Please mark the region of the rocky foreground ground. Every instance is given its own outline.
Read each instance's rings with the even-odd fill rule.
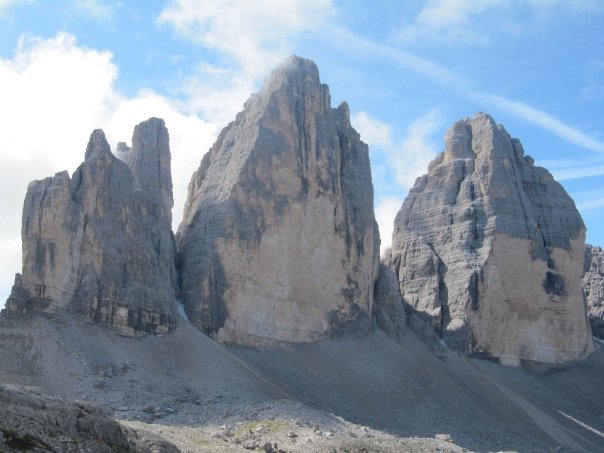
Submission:
[[[77,318],[52,321],[41,318],[13,325],[5,321],[0,331],[0,380],[2,384],[1,448],[8,452],[20,438],[41,451],[175,451],[247,451],[428,451],[604,451],[604,393],[602,387],[604,352],[600,348],[586,360],[558,371],[530,372],[460,355],[441,347],[436,355],[409,330],[398,345],[379,331],[364,339],[347,338],[299,345],[287,343],[262,349],[222,346],[205,336],[182,319],[173,335],[131,339]]]

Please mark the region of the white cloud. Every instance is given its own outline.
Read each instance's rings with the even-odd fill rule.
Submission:
[[[19,4],[30,3],[34,0],[0,0],[0,13],[1,13],[6,10],[10,7]]]
[[[107,2],[100,0],[72,0],[73,3],[77,10],[93,17],[98,20],[104,21],[112,18],[118,5],[116,2]]]
[[[579,159],[575,158],[555,159],[539,159],[536,164],[549,170],[556,180],[560,181],[587,178],[597,176],[604,176],[604,156],[595,154]]]
[[[585,190],[572,193],[572,198],[575,200],[577,208],[583,215],[591,211],[600,210],[604,207],[604,189],[600,188],[598,189]]]
[[[22,205],[28,183],[32,180],[45,178],[65,169],[72,173],[83,159],[89,133],[96,128],[103,128],[113,148],[118,141],[130,141],[135,124],[152,116],[164,118],[171,136],[172,162],[175,193],[174,224],[177,225],[181,217],[190,176],[217,135],[218,125],[203,121],[189,111],[187,106],[149,91],[141,91],[131,98],[123,96],[115,87],[118,71],[111,54],[79,46],[74,36],[63,32],[50,39],[27,37],[21,38],[14,57],[8,60],[0,60],[0,124],[11,125],[4,128],[0,145],[0,191],[5,195],[0,200],[0,211],[4,215],[0,226],[0,304],[4,302],[12,284],[14,273],[20,272],[20,234]]]
[[[397,141],[392,138],[392,126],[372,117],[365,112],[360,112],[353,115],[351,121],[355,128],[361,134],[361,139],[369,144],[372,157],[372,172],[374,176],[374,184],[377,184],[376,171],[382,176],[391,175],[399,189],[401,196],[389,196],[379,199],[376,204],[375,215],[380,229],[381,247],[381,255],[391,244],[394,219],[401,206],[407,191],[412,187],[417,177],[427,172],[429,162],[435,157],[437,146],[433,136],[442,124],[438,110],[434,109],[416,120],[407,128],[404,136],[401,140]]]
[[[252,92],[256,91],[259,83],[267,74],[268,70],[282,61],[291,51],[291,41],[304,32],[318,29],[332,10],[331,0],[260,0],[252,2],[245,0],[226,0],[219,2],[211,0],[170,0],[159,15],[158,24],[170,24],[178,34],[195,43],[217,52],[219,58],[213,63],[201,62],[196,69],[195,74],[189,77],[180,88],[180,92],[186,96],[188,107],[207,119],[222,124],[230,122]]]
[[[252,2],[245,0],[226,0],[219,2],[211,0],[171,0],[159,17],[159,22],[172,24],[178,33],[207,48],[214,49],[231,58],[252,78],[266,75],[266,69],[274,66],[290,52],[287,39],[304,31],[317,27],[323,16],[331,10],[331,0],[257,0]]]
[[[491,0],[487,1],[475,0],[428,0],[414,19],[412,23],[402,28],[396,35],[396,39],[407,40],[429,37],[435,39],[445,39],[451,41],[484,42],[486,37],[478,34],[465,24],[472,18],[491,8],[498,7],[508,2],[504,0]]]
[[[399,149],[392,161],[396,174],[397,180],[402,187],[409,188],[413,185],[417,177],[427,172],[428,164],[433,160],[437,153],[438,146],[433,138],[435,133],[441,125],[440,116],[436,108],[415,121],[408,127],[406,136]]]
[[[604,197],[600,197],[602,198],[593,199],[580,202],[577,204],[577,208],[578,208],[580,212],[588,212],[593,210],[600,209],[604,208]]]
[[[343,47],[352,49],[356,52],[364,54],[372,58],[381,57],[433,80],[437,83],[462,97],[479,101],[487,105],[528,121],[553,133],[568,142],[596,152],[604,152],[604,142],[582,131],[543,111],[530,106],[525,103],[511,100],[505,97],[474,90],[469,82],[455,74],[445,67],[426,59],[405,51],[400,50],[393,46],[386,45],[372,41],[355,34],[344,28],[332,28],[325,29],[334,36]],[[586,2],[586,8],[591,4]]]
[[[519,117],[550,131],[559,137],[571,143],[594,151],[604,153],[604,142],[594,138],[583,132],[563,122],[559,119],[547,113],[532,107],[522,102],[514,101],[500,96],[475,93],[474,97],[484,100],[506,112],[511,113]]]
[[[382,199],[376,204],[375,215],[379,228],[381,241],[380,252],[382,256],[387,249],[391,247],[394,222],[396,216],[402,205],[404,198],[392,197],[386,197]]]
[[[539,24],[550,23],[554,19],[566,18],[569,14],[574,15],[604,11],[604,3],[598,0],[528,0],[521,2],[514,0],[427,0],[411,22],[404,25],[394,35],[395,39],[406,41],[428,39],[451,44],[486,44],[495,33],[524,33],[528,30],[539,28]]]
[[[389,168],[399,186],[404,189],[408,189],[413,186],[416,178],[427,171],[429,162],[435,157],[438,146],[433,136],[438,130],[442,123],[438,110],[434,109],[413,122],[406,130],[405,136],[399,141],[393,140],[391,136],[392,126],[370,116],[364,112],[360,112],[352,116],[352,123],[359,132],[362,139],[370,145],[372,153],[378,154],[386,160],[386,164]]]
[[[361,111],[353,116],[351,120],[355,128],[360,134],[362,140],[370,145],[385,148],[392,148],[391,129],[391,125],[387,124],[369,116],[367,113]]]
[[[604,165],[599,166],[579,167],[573,167],[561,169],[552,169],[551,172],[556,180],[560,181],[585,178],[604,175]]]

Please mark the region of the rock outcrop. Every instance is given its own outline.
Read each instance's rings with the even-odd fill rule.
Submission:
[[[54,314],[73,312],[88,315],[97,323],[108,325],[127,335],[170,332],[174,327],[176,310],[175,293],[176,281],[174,240],[171,228],[172,189],[168,132],[162,119],[153,118],[135,127],[131,149],[121,148],[125,163],[113,156],[102,130],[92,132],[86,151],[85,160],[70,178],[66,171],[29,185],[24,205],[22,226],[23,262],[22,275],[17,274],[14,287],[6,305],[7,314],[20,315],[35,312]]]
[[[373,191],[367,147],[350,124],[348,105],[344,103],[335,109],[331,108],[328,86],[321,84],[316,64],[293,56],[271,74],[260,93],[252,95],[234,121],[223,130],[191,179],[183,220],[176,234],[181,297],[189,319],[199,328],[225,342],[259,344],[267,340],[312,341],[348,332],[366,332],[370,329],[374,287],[379,265],[379,236],[373,212]]]
[[[591,325],[593,335],[604,340],[604,249],[587,244],[585,249],[584,272],[582,280],[582,284],[585,295],[587,301],[588,315]]]
[[[533,165],[533,160],[524,154],[522,146],[488,115],[480,113],[473,118],[459,121],[446,134],[444,151],[430,164],[428,174],[417,179],[395,220],[390,266],[397,275],[402,298],[411,310],[430,320],[438,333],[451,346],[475,354],[499,358],[502,363],[518,365],[525,362],[560,363],[583,357],[594,349],[581,286],[585,232],[584,224],[572,200],[547,170]]]
[[[399,342],[406,330],[406,318],[405,309],[402,302],[399,290],[397,278],[393,271],[385,264],[381,263],[379,269],[378,280],[376,281],[374,294],[373,317],[380,328],[392,339]]]
[[[0,451],[34,451],[91,452],[155,452],[176,453],[180,451],[175,445],[152,434],[132,430],[121,425],[100,407],[82,401],[72,402],[39,393],[36,390],[0,385]]]

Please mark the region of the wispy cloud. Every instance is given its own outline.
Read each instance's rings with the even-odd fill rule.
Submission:
[[[604,99],[604,61],[600,60],[592,60],[588,66],[587,71],[587,83],[580,91],[580,97],[585,100],[600,100]]]
[[[594,137],[582,131],[578,128],[568,124],[550,114],[529,105],[523,102],[512,100],[496,94],[488,93],[475,89],[470,82],[454,73],[443,66],[424,58],[388,45],[375,42],[355,34],[342,27],[328,29],[344,49],[348,48],[372,58],[377,57],[386,59],[424,76],[464,98],[478,100],[504,112],[523,119],[551,132],[568,142],[596,152],[604,152],[604,141]]]
[[[411,23],[404,26],[394,35],[397,40],[413,40],[427,37],[432,39],[462,41],[466,42],[481,43],[485,41],[486,37],[475,32],[466,24],[474,17],[479,16],[487,10],[505,5],[507,0],[478,1],[474,0],[428,0]]]
[[[285,2],[281,0],[259,0],[252,2],[245,0],[227,0],[218,2],[211,0],[171,0],[161,13],[158,22],[171,24],[179,34],[210,49],[214,49],[233,59],[240,68],[253,77],[265,76],[266,69],[276,65],[290,51],[288,38],[317,27],[321,20],[331,9],[331,0],[294,0]]]
[[[526,0],[522,2],[514,0],[427,0],[412,20],[404,24],[393,34],[393,39],[401,41],[429,40],[456,45],[460,43],[475,45],[487,44],[497,34],[516,34],[539,28],[540,24],[549,23],[555,18],[565,17],[569,14],[578,15],[604,11],[604,3],[598,0]],[[522,14],[522,21],[517,19]],[[491,26],[496,22],[497,26]]]
[[[468,91],[472,88],[468,81],[463,78],[458,76],[445,67],[427,59],[414,54],[389,45],[376,42],[368,39],[352,32],[343,26],[323,25],[324,33],[332,37],[331,42],[336,45],[340,46],[342,50],[351,52],[371,58],[379,58],[385,61],[390,61],[424,76],[450,88],[452,91],[461,92]]]
[[[403,199],[397,197],[392,196],[383,198],[377,202],[375,209],[375,214],[376,220],[379,226],[381,243],[380,252],[382,256],[387,249],[391,247],[394,222],[395,218],[403,203]]]
[[[391,125],[372,117],[365,112],[361,111],[353,115],[352,119],[351,119],[354,126],[360,134],[363,141],[369,144],[369,145],[387,149],[392,147],[392,139],[391,137],[392,129]]]
[[[556,180],[561,181],[568,180],[579,179],[598,176],[604,176],[604,164],[599,166],[579,167],[573,167],[562,169],[552,169],[551,171]]]
[[[371,147],[372,153],[379,154],[384,159],[399,186],[403,189],[408,189],[413,186],[416,178],[427,171],[429,162],[436,156],[438,145],[433,137],[442,124],[441,116],[438,109],[433,109],[413,122],[406,130],[403,138],[397,141],[393,139],[391,134],[392,126],[368,115],[364,112],[360,112],[352,116],[352,123],[361,135],[362,140],[366,141]]]
[[[597,139],[565,123],[559,119],[547,113],[530,106],[522,102],[511,100],[501,96],[481,93],[470,93],[470,96],[485,101],[496,107],[548,130],[566,141],[590,150],[604,153],[604,142]]]
[[[362,140],[369,144],[372,156],[372,170],[375,184],[388,184],[392,194],[392,186],[398,187],[399,196],[386,196],[377,200],[375,212],[380,231],[382,253],[390,246],[391,241],[394,218],[403,202],[404,196],[413,185],[417,177],[427,172],[429,162],[436,156],[438,146],[435,139],[435,133],[440,129],[442,122],[440,112],[434,109],[415,120],[406,130],[403,137],[399,139],[393,138],[391,125],[372,117],[363,111],[352,116],[352,123],[361,135]],[[374,177],[376,173],[389,176],[386,182]]]
[[[10,7],[15,5],[20,4],[32,3],[34,1],[32,0],[0,0],[0,15]]]
[[[110,2],[99,0],[71,0],[76,9],[81,12],[91,16],[96,19],[102,21],[108,20],[112,18],[118,6],[118,4],[114,2]]]
[[[159,24],[170,25],[178,35],[217,53],[218,57],[211,62],[205,61],[199,63],[194,74],[186,79],[180,89],[187,99],[187,103],[191,110],[200,113],[202,117],[227,124],[242,107],[249,94],[257,90],[259,82],[267,75],[267,70],[275,66],[291,52],[293,40],[302,33],[318,29],[332,10],[331,0],[260,0],[252,2],[245,0],[227,0],[219,2],[211,0],[169,0],[157,19]]]
[[[593,189],[591,190],[587,190],[575,192],[572,193],[572,196],[576,203],[576,205],[580,212],[587,213],[604,208],[604,189]]]
[[[583,201],[577,204],[577,208],[582,212],[586,212],[598,209],[604,208],[604,195],[603,197],[589,200]]]
[[[573,158],[555,159],[540,159],[537,164],[546,168],[552,173],[556,180],[561,181],[579,179],[600,176],[604,176],[604,156],[593,154],[580,159]]]

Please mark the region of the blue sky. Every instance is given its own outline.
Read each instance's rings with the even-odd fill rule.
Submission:
[[[112,147],[119,141],[129,141],[134,125],[151,116],[163,117],[170,129],[175,190],[175,226],[181,218],[188,179],[222,127],[232,120],[250,94],[258,90],[269,71],[290,53],[310,58],[318,64],[323,82],[330,86],[333,106],[348,100],[354,125],[370,146],[377,216],[385,246],[390,242],[392,221],[414,179],[424,173],[431,158],[442,149],[444,132],[457,120],[484,110],[523,143],[526,152],[540,165],[547,167],[574,198],[587,226],[587,242],[604,246],[604,5],[603,0],[427,0],[423,1],[241,0],[104,1],[100,0],[0,0],[0,121],[3,126],[0,144],[0,213],[0,306],[8,295],[15,271],[20,271],[21,250],[20,235],[21,209],[28,182],[66,169],[72,172],[82,160],[88,136],[93,128],[104,128]]]

